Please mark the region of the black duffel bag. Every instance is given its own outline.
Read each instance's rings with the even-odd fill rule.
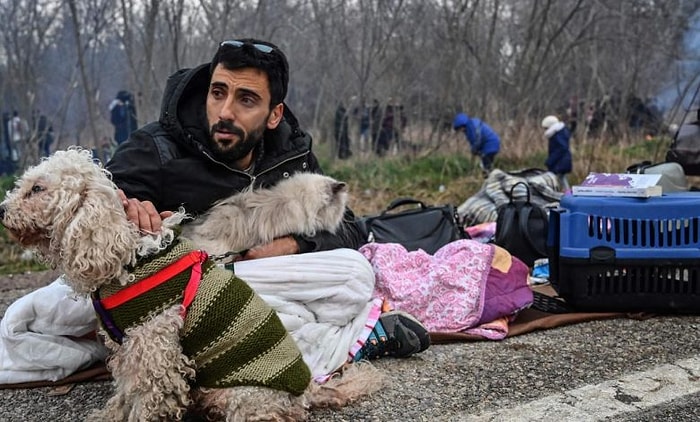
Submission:
[[[418,200],[411,198],[398,198],[390,203],[386,210],[377,215],[359,218],[360,225],[364,228],[367,242],[390,243],[397,243],[403,245],[409,252],[421,249],[428,253],[432,254],[446,244],[459,239],[469,238],[459,223],[455,207],[449,204],[440,206],[429,206]],[[413,208],[397,211],[396,208],[413,204]]]

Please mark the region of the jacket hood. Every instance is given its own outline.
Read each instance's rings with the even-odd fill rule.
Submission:
[[[548,115],[542,120],[541,124],[542,128],[547,129],[548,129],[555,124],[560,122],[558,118],[556,116],[552,115]]]
[[[563,122],[559,121],[557,121],[557,122],[553,124],[548,128],[546,129],[545,134],[544,134],[547,139],[551,138],[552,136],[566,127],[566,126]]]
[[[171,75],[168,79],[164,93],[159,121],[164,129],[176,140],[185,147],[212,156],[206,145],[206,141],[209,135],[209,129],[206,114],[206,101],[210,78],[209,73],[210,63],[205,63],[193,68],[180,70]],[[263,145],[258,146],[268,151],[285,150],[292,148],[290,141],[302,137],[310,138],[300,129],[298,121],[285,103],[283,119],[275,130],[265,130]]]
[[[208,136],[208,125],[206,115],[206,100],[209,82],[209,63],[190,69],[182,69],[171,75],[168,79],[161,104],[160,122],[164,130],[171,134],[174,139],[179,141],[187,147],[202,150],[205,141]]]
[[[455,117],[453,121],[453,129],[458,129],[458,128],[466,126],[469,122],[469,117],[464,113],[458,113]]]

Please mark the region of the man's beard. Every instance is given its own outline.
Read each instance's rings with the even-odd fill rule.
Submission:
[[[263,138],[266,127],[265,123],[266,119],[260,126],[253,129],[248,135],[239,127],[230,121],[221,120],[213,125],[210,130],[210,135],[208,139],[208,147],[216,158],[226,162],[235,162],[245,157],[260,143]],[[236,135],[240,139],[234,144],[222,145],[214,139],[214,134],[219,130]]]

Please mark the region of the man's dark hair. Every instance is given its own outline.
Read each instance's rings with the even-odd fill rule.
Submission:
[[[284,54],[278,47],[271,43],[264,41],[253,39],[240,39],[239,41],[244,44],[239,47],[223,44],[219,47],[210,64],[210,79],[216,66],[221,63],[225,69],[230,70],[245,68],[252,68],[259,69],[265,72],[267,76],[271,95],[270,110],[278,104],[283,102],[286,96],[289,76],[288,63]],[[272,51],[268,52],[261,51],[256,48],[255,44],[272,47]]]

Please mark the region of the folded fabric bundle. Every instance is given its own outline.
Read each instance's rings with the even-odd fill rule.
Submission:
[[[10,305],[0,323],[0,384],[39,381],[43,380],[56,381],[105,359],[108,351],[94,336],[97,325],[92,307],[87,299],[74,297],[72,290],[57,280],[49,285],[19,299]]]
[[[376,274],[375,295],[382,296],[396,308],[412,314],[423,323],[430,332],[461,332],[479,335],[485,338],[495,340],[504,338],[507,334],[507,324],[497,323],[501,318],[511,316],[532,303],[532,292],[527,284],[528,268],[502,248],[493,245],[465,239],[449,243],[431,255],[422,250],[409,252],[399,244],[366,244],[359,250],[371,263]]]

